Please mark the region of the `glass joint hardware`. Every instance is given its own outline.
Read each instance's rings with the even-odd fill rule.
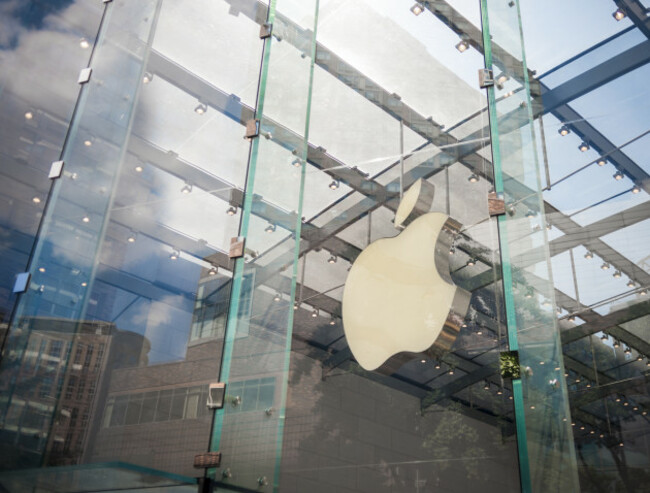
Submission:
[[[495,83],[492,69],[483,68],[478,70],[479,86],[482,90],[483,89],[494,86]]]
[[[245,137],[247,140],[251,140],[254,138],[259,137],[260,131],[260,119],[251,119],[246,122],[246,128]]]
[[[489,192],[488,195],[488,205],[489,213],[490,217],[504,215],[506,211],[505,208],[505,201],[502,194],[498,194],[497,192]]]
[[[268,480],[266,476],[260,476],[262,477],[258,477],[257,482],[259,486],[267,486],[268,484]]]
[[[219,409],[223,408],[224,404],[226,388],[226,383],[222,382],[215,383],[211,383],[209,386],[208,398],[206,404],[209,409]]]
[[[260,31],[259,35],[260,39],[266,39],[270,37],[273,33],[273,24],[271,23],[263,23],[260,27]]]
[[[232,477],[232,472],[230,468],[228,467],[222,471],[221,475],[223,479],[227,479]]]
[[[82,84],[87,83],[90,79],[92,72],[92,68],[89,67],[81,69],[78,79],[77,83]]]
[[[32,275],[28,272],[24,272],[17,274],[13,289],[13,293],[24,293],[27,289]]]
[[[265,409],[265,414],[270,417],[271,416],[273,415],[274,411],[275,411],[273,407],[270,407]]]
[[[60,177],[61,176],[64,164],[64,161],[56,161],[52,162],[48,177],[50,178],[48,179],[56,179]]]
[[[245,251],[245,237],[241,236],[236,237],[232,237],[231,240],[229,252],[229,258],[233,259],[235,258],[239,258],[243,256]]]
[[[195,455],[193,464],[194,468],[201,469],[215,468],[220,466],[222,454],[218,452],[210,452],[198,454]]]

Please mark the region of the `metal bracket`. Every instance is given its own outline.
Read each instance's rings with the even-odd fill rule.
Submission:
[[[260,130],[260,121],[257,119],[251,119],[246,122],[246,127],[245,138],[250,140],[259,136]]]
[[[221,462],[221,452],[208,452],[204,453],[195,455],[193,464],[195,468],[205,468],[203,469],[219,467]]]
[[[268,38],[272,35],[273,29],[273,24],[271,23],[263,23],[260,27],[260,31],[259,35],[260,39],[264,39]]]
[[[27,272],[17,274],[15,283],[13,289],[13,293],[23,293],[27,290],[31,277],[31,273]]]
[[[48,174],[49,179],[55,179],[60,177],[61,176],[64,164],[64,161],[54,161],[56,162],[52,162],[50,170],[49,175]]]
[[[229,252],[229,258],[233,259],[236,258],[242,257],[244,254],[245,241],[245,237],[238,236],[240,237],[235,237],[231,238],[231,242]]]
[[[211,383],[209,386],[209,390],[207,402],[207,407],[210,409],[219,409],[223,408],[225,396],[226,384],[222,382],[215,383]]]
[[[479,69],[478,73],[479,81],[479,85],[481,89],[494,86],[494,82],[493,71],[484,67],[483,69]]]
[[[81,84],[87,83],[90,79],[92,72],[92,68],[88,67],[81,70],[78,79],[78,83]]]
[[[489,215],[492,217],[501,215],[505,214],[505,202],[501,194],[497,194],[496,192],[490,192],[488,195],[488,203]]]

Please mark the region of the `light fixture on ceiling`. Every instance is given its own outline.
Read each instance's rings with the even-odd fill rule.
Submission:
[[[188,183],[190,182],[185,182],[184,186],[181,188],[181,192],[184,194],[188,194],[192,192],[192,184]]]
[[[633,194],[637,194],[640,193],[641,190],[639,186],[638,185],[634,185],[631,190],[631,191]]]
[[[237,208],[233,206],[231,206],[226,210],[226,214],[230,216],[232,216],[236,215],[237,211]]]
[[[311,315],[312,318],[317,318],[318,316],[318,311],[319,310],[316,309],[312,310]]]
[[[271,223],[269,223],[264,230],[267,233],[271,233],[275,232],[276,228],[275,224]]]
[[[553,227],[551,223],[549,222],[547,222],[546,227],[546,228],[549,232],[552,228]]]
[[[90,45],[89,41],[85,38],[81,38],[79,44],[82,49],[86,49],[89,48]]]
[[[449,375],[454,375],[454,371],[455,371],[453,367],[450,367],[449,372],[448,370]]]
[[[646,296],[647,294],[647,290],[648,289],[644,288],[640,290],[639,293],[642,296]]]
[[[472,257],[470,257],[467,261],[466,265],[472,267],[470,266],[474,266],[476,263],[476,259]]]
[[[626,286],[630,288],[634,288],[635,286],[635,281],[633,279],[629,279],[627,283],[626,282]]]
[[[532,287],[528,287],[526,291],[525,296],[526,299],[530,299],[533,298],[534,294],[534,291]]]
[[[414,15],[419,16],[424,11],[424,7],[422,3],[418,2],[416,2],[410,9],[410,10]]]
[[[143,76],[143,83],[145,84],[149,84],[153,79],[153,74],[149,72],[145,72]]]
[[[604,270],[608,270],[610,267],[609,263],[605,262],[601,265],[601,269]]]
[[[562,136],[566,136],[567,135],[571,132],[568,126],[567,125],[563,125],[558,129],[558,133]]]
[[[482,325],[479,325],[476,331],[477,335],[483,335],[484,330]]]
[[[273,301],[277,302],[281,301],[282,297],[282,294],[280,292],[276,292],[273,298]]]
[[[499,387],[496,392],[496,394],[500,396],[503,395],[503,391],[501,387]]]
[[[603,334],[601,336],[601,340],[604,341],[608,340],[609,338],[608,334],[603,332]]]
[[[618,8],[617,10],[612,13],[612,15],[616,21],[620,21],[626,17],[627,16],[625,11],[621,8]]]
[[[333,264],[337,262],[337,256],[335,255],[331,255],[328,259],[328,263],[331,264]]]
[[[426,362],[426,359],[421,359],[420,362],[422,364],[426,364],[427,360]]]
[[[141,165],[136,165],[134,169],[137,173],[141,173],[143,170],[143,166]]]
[[[584,140],[578,147],[578,148],[581,152],[585,152],[590,149],[590,145],[586,142]]]
[[[180,256],[180,251],[175,249],[174,249],[169,256],[170,259],[173,260],[177,260]]]
[[[329,184],[329,188],[332,190],[336,190],[339,188],[340,184],[339,180],[334,180]]]
[[[127,242],[129,243],[133,243],[136,241],[137,237],[136,233],[132,231],[130,231],[127,237]]]
[[[615,348],[619,348],[620,346],[620,341],[619,343],[618,339],[614,339],[613,346]]]
[[[90,147],[93,145],[94,141],[94,137],[91,136],[91,137],[86,138],[83,142],[84,146],[89,147]]]
[[[434,369],[438,370],[441,369],[441,363],[438,361],[436,361],[434,365]]]
[[[294,302],[293,309],[295,311],[297,311],[299,307],[299,303],[298,302]]]
[[[639,353],[636,359],[637,361],[641,361],[645,358],[644,357],[643,355]]]
[[[203,103],[200,102],[194,109],[195,113],[199,114],[197,115],[202,115],[206,113],[207,111],[207,105]]]
[[[470,46],[466,39],[461,39],[461,40],[457,45],[456,43],[455,47],[458,51],[462,53],[468,50]]]
[[[527,209],[529,210],[525,213],[525,217],[530,218],[532,218],[536,216],[536,212],[530,209]]]
[[[90,217],[88,213],[84,213],[84,214],[82,218],[82,222],[87,223],[91,222],[90,221]]]
[[[302,166],[302,160],[298,158],[297,158],[293,160],[291,164],[295,167],[298,168]]]
[[[570,315],[567,319],[567,321],[571,322],[575,322],[576,317],[574,315]]]
[[[454,245],[453,244],[450,248],[449,253],[450,255],[454,255],[456,251],[456,249]]]
[[[626,346],[624,350],[624,353],[627,354],[631,354],[632,351],[630,347],[628,346]]]
[[[26,112],[25,112],[24,116],[26,120],[30,120],[33,119],[34,115],[34,113],[30,110]]]
[[[614,271],[613,276],[614,278],[618,279],[622,277],[622,275],[621,271],[617,269],[617,270]]]
[[[614,179],[618,181],[622,180],[624,178],[624,174],[619,170],[613,176]]]
[[[215,276],[218,272],[217,267],[212,265],[208,271],[208,275],[211,276]]]
[[[42,203],[41,202],[41,201],[40,197],[36,196],[35,195],[32,199],[32,202],[36,204]]]
[[[468,181],[471,183],[475,183],[479,181],[479,177],[475,173],[471,173],[468,178]]]
[[[589,259],[588,260],[593,258],[593,253],[591,251],[587,251],[584,256],[585,259]]]
[[[603,158],[601,158],[597,160],[597,165],[602,167],[603,166],[607,163],[607,160]]]
[[[484,383],[483,389],[487,391],[488,390],[490,389],[490,385],[489,381],[486,380]]]
[[[39,266],[38,271],[42,273],[46,272],[46,269],[44,267],[40,267]]]

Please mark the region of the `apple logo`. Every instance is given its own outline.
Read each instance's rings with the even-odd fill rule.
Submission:
[[[398,236],[375,241],[362,251],[351,267],[344,289],[342,304],[342,316],[345,335],[352,353],[360,365],[367,370],[377,370],[386,374],[393,373],[412,358],[433,357],[451,349],[469,306],[470,293],[454,284],[449,273],[449,251],[454,233],[460,231],[460,224],[442,213],[428,212],[433,199],[433,186],[419,179],[404,195],[395,216],[395,226],[408,225]],[[414,209],[425,214],[418,216],[412,213]]]

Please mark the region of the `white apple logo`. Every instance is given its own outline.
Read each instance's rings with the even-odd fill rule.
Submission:
[[[358,363],[365,369],[392,373],[407,361],[416,357],[430,356],[450,349],[459,331],[469,305],[470,293],[454,285],[449,274],[449,250],[452,238],[451,233],[460,229],[460,225],[445,214],[433,212],[418,216],[396,237],[377,240],[369,245],[354,262],[347,278],[342,301],[342,315],[345,334],[350,348]],[[432,196],[424,197],[422,181],[418,180],[404,195],[395,217],[396,226],[402,225],[417,205],[430,207]]]

